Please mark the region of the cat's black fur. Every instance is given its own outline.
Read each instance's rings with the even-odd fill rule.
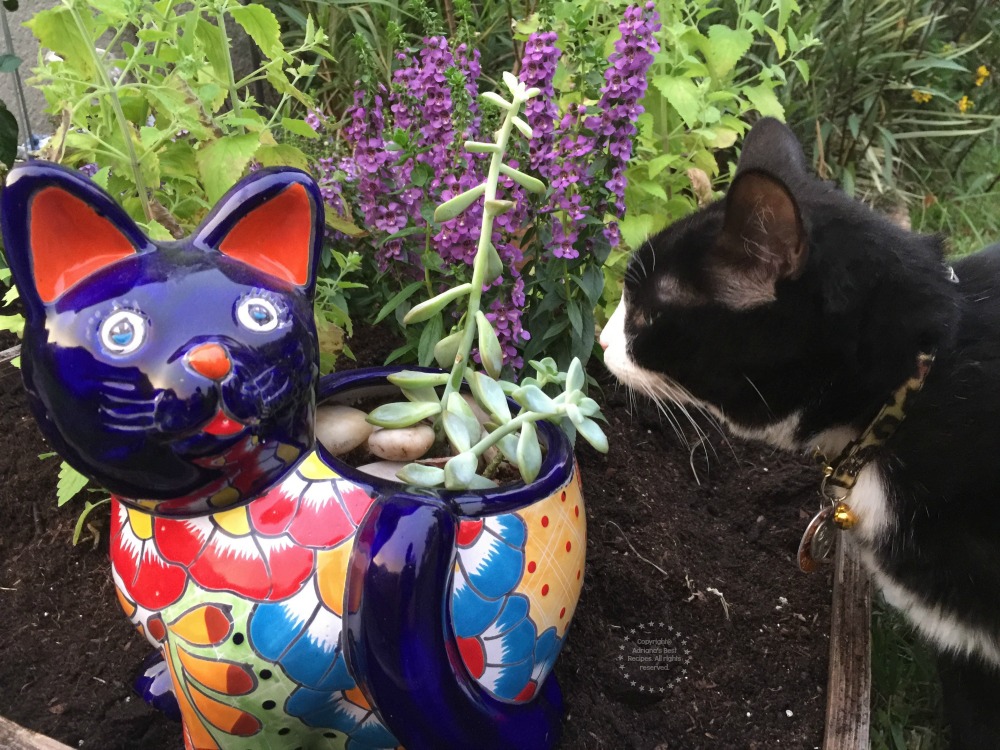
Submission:
[[[936,352],[936,361],[921,392],[909,399],[905,420],[876,459],[888,524],[869,539],[850,532],[882,584],[901,586],[911,601],[954,617],[953,623],[973,629],[987,646],[956,654],[954,638],[934,636],[940,623],[914,609],[908,614],[942,650],[942,675],[955,748],[1000,749],[1000,511],[1000,244],[953,263],[957,284],[944,261],[941,239],[909,232],[807,173],[805,156],[789,130],[775,120],[761,120],[746,138],[736,178],[726,198],[667,228],[634,254],[626,279],[624,335],[629,363],[679,385],[742,432],[766,436],[766,427],[788,421],[783,447],[807,449],[814,437],[836,429],[856,435],[868,425],[887,398],[913,373],[918,352]]]

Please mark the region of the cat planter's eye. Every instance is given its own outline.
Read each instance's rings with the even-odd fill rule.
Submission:
[[[146,334],[146,321],[140,314],[127,310],[120,310],[110,315],[102,324],[100,330],[100,336],[101,342],[107,351],[114,355],[125,355],[134,352],[143,344]]]
[[[262,297],[252,296],[241,301],[237,309],[237,320],[245,327],[253,331],[266,332],[275,330],[279,323],[279,314],[274,304],[269,300]]]

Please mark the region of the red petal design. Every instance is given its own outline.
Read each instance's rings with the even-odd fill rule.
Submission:
[[[251,523],[256,531],[271,536],[278,536],[286,532],[290,523],[294,516],[299,500],[284,493],[279,486],[260,498],[250,503],[248,507]]]
[[[360,523],[373,502],[373,500],[364,489],[345,480],[338,480],[337,487],[356,527]]]
[[[343,510],[333,497],[329,497],[326,501],[318,505],[310,503],[305,497],[299,503],[297,512],[289,527],[289,535],[300,544],[312,547],[333,547],[356,531],[356,525],[345,516]],[[330,492],[334,491],[331,485]]]
[[[480,518],[479,520],[464,520],[460,522],[459,528],[457,534],[457,542],[459,546],[468,547],[472,544],[479,535],[485,522]]]
[[[473,638],[457,638],[458,647],[464,663],[470,674],[477,679],[483,675],[485,670],[485,655],[483,647],[477,639]]]
[[[229,591],[252,599],[273,601],[286,598],[299,590],[312,571],[315,553],[308,548],[293,546],[270,553],[266,561],[249,537],[244,538],[246,554],[238,554],[235,550],[226,548],[215,539],[222,534],[218,531],[202,554],[189,567],[190,575],[203,587],[212,590]]]
[[[169,561],[183,565],[188,565],[198,556],[205,544],[205,537],[191,529],[185,520],[159,517],[155,520],[153,536],[157,548],[162,556]]]

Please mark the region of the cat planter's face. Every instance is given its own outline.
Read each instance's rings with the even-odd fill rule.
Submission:
[[[317,353],[312,312],[312,292],[322,233],[322,209],[316,187],[305,174],[287,169],[253,174],[228,194],[189,240],[152,244],[106,194],[80,175],[50,164],[34,163],[14,170],[2,198],[4,240],[12,272],[27,311],[21,366],[34,413],[49,441],[69,462],[126,501],[163,514],[184,515],[218,509],[257,496],[281,477],[312,444]]]

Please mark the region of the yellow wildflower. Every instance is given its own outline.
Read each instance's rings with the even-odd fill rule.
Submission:
[[[914,89],[911,93],[913,100],[919,104],[922,104],[930,101],[933,96],[930,92],[922,91]]]
[[[966,95],[959,100],[957,105],[960,112],[964,113],[975,106],[974,102]]]
[[[986,65],[980,65],[976,71],[976,77],[975,84],[977,87],[981,86],[985,82],[986,78],[990,76],[990,72]]]

